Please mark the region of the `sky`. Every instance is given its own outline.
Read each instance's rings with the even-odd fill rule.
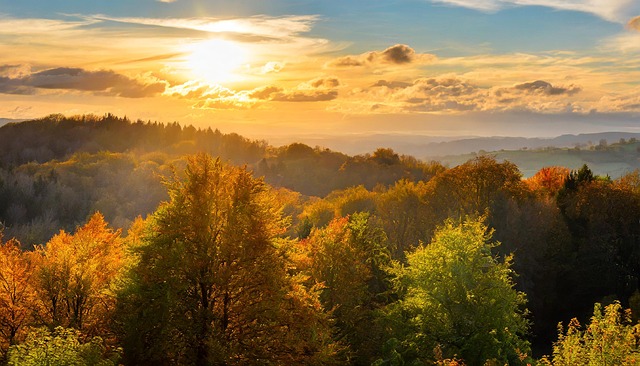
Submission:
[[[27,119],[58,113],[69,115],[110,113],[131,118],[217,128],[255,138],[319,135],[402,134],[440,136],[507,136],[546,137],[569,133],[616,131],[640,132],[640,0],[282,0],[266,1],[228,0],[123,0],[95,1],[51,0],[0,0],[0,118]]]

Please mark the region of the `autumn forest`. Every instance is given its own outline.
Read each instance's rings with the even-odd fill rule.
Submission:
[[[596,174],[586,165],[576,170],[550,165],[525,180],[515,164],[482,154],[455,167],[424,161],[382,147],[369,154],[350,156],[324,148],[295,143],[280,147],[211,129],[130,119],[111,115],[53,116],[0,126],[0,360],[7,365],[587,365],[640,365],[640,171],[630,172],[616,179]]]

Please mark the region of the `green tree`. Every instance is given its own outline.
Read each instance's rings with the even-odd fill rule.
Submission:
[[[108,351],[100,337],[95,337],[83,343],[80,332],[74,329],[58,327],[52,332],[45,327],[32,329],[24,343],[12,346],[8,352],[8,366],[39,366],[43,365],[54,366],[113,366],[118,365],[119,355],[117,351]]]
[[[470,365],[482,365],[487,361],[516,365],[522,363],[529,350],[529,344],[523,338],[528,329],[524,306],[526,301],[524,294],[515,290],[512,278],[511,257],[502,262],[491,254],[491,249],[500,244],[491,242],[491,234],[481,220],[468,220],[458,226],[449,220],[436,233],[431,243],[408,254],[406,266],[397,265],[393,271],[397,277],[396,287],[402,298],[398,303],[391,306],[390,319],[396,335],[402,342],[398,347],[406,362],[419,360],[423,362],[446,358],[461,358]]]
[[[122,329],[126,360],[131,364],[182,365],[204,365],[329,363],[333,352],[328,324],[315,295],[300,284],[303,279],[295,275],[292,262],[288,257],[289,243],[277,237],[286,230],[272,194],[262,180],[254,179],[246,169],[228,166],[203,153],[188,159],[184,180],[177,179],[169,185],[170,202],[163,203],[150,220],[138,251],[139,263],[130,272],[130,285],[122,292]]]
[[[558,341],[554,344],[552,358],[544,357],[542,363],[546,365],[561,366],[621,365],[640,365],[640,325],[632,325],[631,320],[631,315],[629,311],[622,312],[622,307],[618,301],[605,307],[603,313],[601,304],[596,303],[590,323],[585,330],[582,330],[576,318],[572,319],[565,332],[559,323],[559,330]]]

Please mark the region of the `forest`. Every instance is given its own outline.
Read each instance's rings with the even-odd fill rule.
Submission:
[[[593,365],[640,365],[640,171],[630,172],[616,179],[596,174],[586,165],[577,170],[549,165],[525,180],[515,163],[482,154],[452,168],[435,161],[427,162],[382,147],[369,154],[352,156],[299,143],[279,147],[216,130],[106,116],[56,116],[0,126],[0,360],[7,365]]]

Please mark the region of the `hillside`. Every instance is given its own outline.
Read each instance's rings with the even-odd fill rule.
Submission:
[[[301,142],[311,146],[322,146],[351,155],[363,154],[373,151],[381,146],[391,148],[396,152],[430,160],[436,157],[476,153],[481,150],[486,151],[533,149],[542,149],[550,147],[561,148],[573,148],[577,147],[584,149],[598,144],[602,139],[612,143],[617,142],[621,139],[629,140],[633,138],[640,139],[640,134],[621,132],[604,132],[573,135],[563,135],[551,138],[533,138],[502,136],[483,137],[471,136],[433,136],[421,134],[394,134],[384,133],[370,134],[316,135],[276,136],[266,137],[270,144],[277,146],[286,145],[292,142]]]
[[[640,143],[634,136],[627,140],[620,138],[614,143],[606,143],[604,138],[600,139],[598,144],[572,148],[552,147],[529,149],[490,151],[485,151],[463,154],[429,157],[449,166],[455,166],[463,163],[480,155],[490,155],[501,161],[510,161],[518,166],[524,177],[531,177],[543,167],[554,166],[561,166],[575,170],[586,164],[596,173],[602,175],[607,175],[614,179],[640,168]],[[599,134],[593,137],[617,137],[617,134]],[[554,140],[563,141],[559,138]]]
[[[108,221],[126,228],[137,215],[147,215],[167,196],[162,182],[172,176],[174,169],[183,166],[185,155],[203,152],[235,165],[245,165],[272,186],[293,190],[305,196],[325,196],[333,191],[359,185],[372,189],[378,185],[389,186],[402,179],[411,181],[428,180],[443,168],[438,164],[421,162],[410,156],[401,156],[388,149],[378,149],[373,154],[351,156],[325,149],[297,143],[275,148],[262,141],[248,139],[233,133],[224,134],[217,130],[181,126],[177,123],[165,124],[154,122],[133,121],[108,114],[104,116],[70,116],[54,115],[36,120],[8,124],[0,128],[0,218],[6,235],[17,236],[26,244],[40,243],[61,228],[71,230],[96,210],[102,212]]]

